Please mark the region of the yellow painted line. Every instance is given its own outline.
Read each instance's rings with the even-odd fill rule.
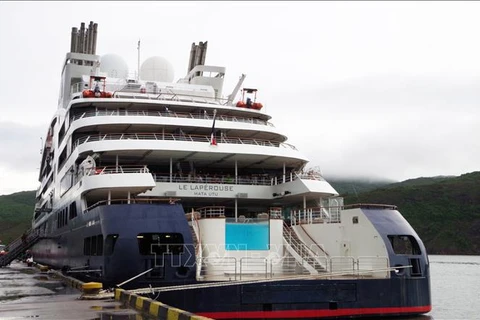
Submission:
[[[184,311],[179,309],[170,307],[167,312],[167,320],[178,320],[179,316],[179,315],[184,313]]]
[[[159,309],[161,305],[161,304],[157,302],[153,302],[150,304],[149,313],[149,314],[154,315],[152,316],[158,317]]]
[[[137,307],[135,308],[142,310],[143,306],[144,299],[145,300],[147,299],[143,297],[137,297],[135,306]]]
[[[115,300],[120,300],[121,292],[121,290],[119,289],[115,289]]]

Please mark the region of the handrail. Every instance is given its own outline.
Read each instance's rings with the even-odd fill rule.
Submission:
[[[186,118],[197,119],[203,119],[210,120],[214,118],[206,113],[202,115],[189,113],[182,113],[170,111],[163,111],[139,110],[131,111],[127,110],[120,112],[117,110],[108,110],[106,111],[97,111],[85,112],[71,117],[71,122],[81,119],[86,118],[100,116],[141,116],[164,117]],[[266,126],[275,127],[272,123],[262,120],[249,117],[240,117],[234,116],[220,115],[217,120],[248,123],[266,125]]]
[[[306,235],[313,243],[316,247],[320,249],[324,254],[324,255],[328,257],[329,255],[315,240],[315,239],[311,237],[311,236],[308,232],[301,223],[300,226],[303,231]]]
[[[224,217],[225,217],[225,207],[223,206],[208,206],[210,207],[206,207],[198,208],[197,210],[200,214],[201,218]]]
[[[167,203],[171,205],[175,203],[181,199],[168,198],[170,199],[160,198],[129,198],[131,199],[123,198],[117,198],[113,199],[107,200],[102,200],[95,203],[84,209],[82,213],[86,213],[91,210],[95,208],[104,205],[127,204],[152,204]]]
[[[163,133],[110,133],[108,134],[98,134],[86,136],[77,139],[74,143],[74,148],[75,148],[84,143],[89,142],[95,142],[109,140],[107,141],[116,140],[146,140],[169,141],[178,141],[201,142],[210,142],[210,136],[177,134]],[[289,144],[270,140],[250,139],[235,137],[237,138],[223,138],[220,140],[224,143],[235,144],[245,144],[263,146],[280,148],[278,147],[288,148],[294,150],[298,150],[294,146]]]
[[[151,173],[146,165],[130,165],[128,166],[99,166],[92,168],[87,172],[84,173],[87,175],[93,175],[114,174],[137,173]]]

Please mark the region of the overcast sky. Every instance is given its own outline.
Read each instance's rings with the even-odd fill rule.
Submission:
[[[191,42],[208,41],[206,64],[227,67],[224,95],[230,93],[241,73],[247,73],[245,86],[259,88],[258,98],[265,106],[264,111],[272,115],[272,122],[289,137],[288,142],[294,145],[310,159],[310,167],[319,167],[325,176],[374,177],[400,181],[421,176],[456,175],[480,170],[480,2],[297,2],[218,2],[127,2],[123,1],[95,2],[8,2],[0,1],[0,194],[37,189],[41,142],[56,108],[63,60],[70,47],[71,28],[92,21],[98,23],[97,54],[115,53],[124,57],[133,73],[137,64],[137,40],[141,40],[141,60],[154,55],[163,56],[174,65],[176,80],[186,74]]]

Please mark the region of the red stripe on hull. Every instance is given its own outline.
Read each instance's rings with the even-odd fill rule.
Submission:
[[[318,318],[327,317],[350,316],[386,315],[405,314],[415,314],[426,313],[432,310],[430,304],[429,306],[409,307],[397,307],[375,308],[358,308],[329,310],[325,309],[311,310],[293,310],[271,311],[244,311],[222,312],[205,312],[197,313],[198,315],[215,319],[239,319],[268,318],[272,319],[277,318]]]

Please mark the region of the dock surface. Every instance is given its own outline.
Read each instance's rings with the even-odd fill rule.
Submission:
[[[149,320],[154,319],[147,315],[126,307],[114,299],[90,300],[80,300],[82,292],[75,288],[65,283],[53,273],[46,271],[41,271],[35,267],[28,267],[22,262],[14,261],[9,266],[0,268],[0,319],[5,320],[21,319],[70,320],[101,320],[105,319],[114,320]]]

